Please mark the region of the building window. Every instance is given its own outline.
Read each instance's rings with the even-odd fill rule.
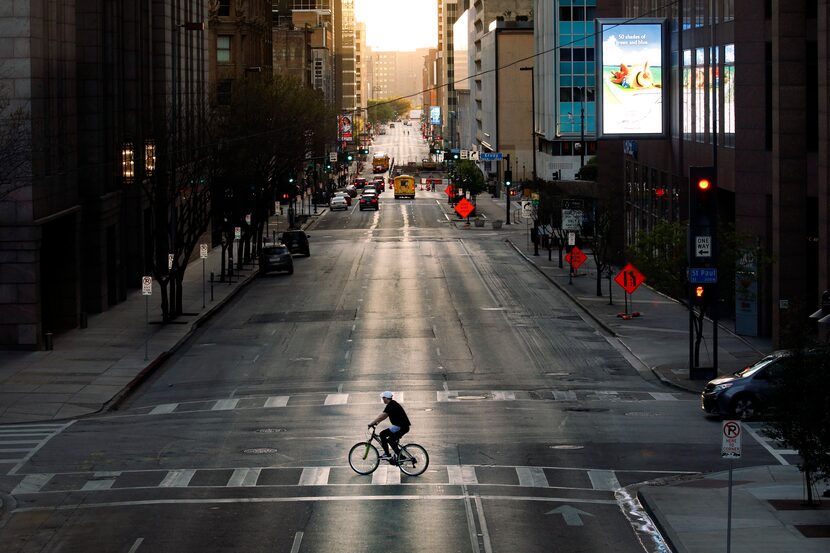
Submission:
[[[218,36],[216,50],[217,48],[217,63],[231,63],[231,36]]]
[[[706,87],[705,74],[706,70],[705,57],[705,48],[695,48],[695,80],[694,84],[695,90],[695,140],[698,142],[703,142],[705,137],[706,113]]]
[[[220,16],[226,16],[224,17],[230,16],[230,0],[219,0],[218,4],[217,15]]]
[[[228,79],[217,80],[217,96],[216,100],[218,105],[228,106],[231,104],[232,96],[232,90],[233,80]]]
[[[724,146],[729,147],[735,147],[735,100],[734,96],[735,92],[734,80],[735,74],[735,44],[727,44],[724,49],[723,87],[724,91],[723,113],[724,129]]]
[[[683,55],[683,122],[682,126],[684,139],[691,140],[691,136],[693,131],[692,122],[693,113],[692,94],[693,87],[692,78],[692,57],[691,50],[684,50]]]

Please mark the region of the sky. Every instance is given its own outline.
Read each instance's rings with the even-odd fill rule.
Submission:
[[[418,48],[434,48],[437,44],[437,0],[355,0],[355,18],[367,24],[367,45],[375,51],[412,51]]]

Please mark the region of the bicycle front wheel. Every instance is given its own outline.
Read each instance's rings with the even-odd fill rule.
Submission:
[[[412,443],[401,447],[400,453],[398,457],[398,465],[401,471],[410,476],[417,476],[421,474],[427,469],[429,462],[429,457],[427,452],[422,446]]]
[[[369,474],[376,470],[379,464],[379,453],[375,446],[369,442],[359,442],[353,446],[349,452],[348,461],[351,468],[357,473],[363,475]]]

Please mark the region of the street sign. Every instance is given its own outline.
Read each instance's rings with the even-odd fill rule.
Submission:
[[[688,268],[689,274],[688,279],[691,284],[712,284],[718,282],[717,272],[717,268]]]
[[[475,209],[473,205],[466,198],[462,198],[455,206],[455,211],[462,217],[466,217]]]
[[[737,459],[741,458],[742,447],[741,444],[741,435],[742,431],[740,421],[734,420],[724,420],[722,423],[722,444],[721,457],[725,459]]]
[[[576,237],[576,233],[572,232],[569,232],[567,238],[567,242],[568,246],[574,246],[576,242],[575,243]]]
[[[635,268],[633,265],[629,263],[618,273],[614,279],[628,294],[632,294],[647,278]]]
[[[521,216],[526,219],[532,218],[532,214],[533,208],[531,201],[526,200],[521,202]]]
[[[481,161],[501,161],[503,158],[503,154],[500,152],[482,152],[478,154]]]
[[[168,253],[168,270],[172,269],[174,258],[174,254],[170,253],[169,255]]]
[[[452,185],[448,185],[444,190],[444,191],[449,197],[453,196],[454,192],[453,186]]]
[[[206,244],[200,244],[200,258],[205,260],[208,256],[208,245]]]
[[[696,244],[695,251],[696,257],[712,257],[712,249],[711,236],[696,236]]]
[[[469,159],[475,161],[479,161],[479,152],[477,151],[470,151],[469,154]]]
[[[581,228],[583,212],[581,210],[569,209],[562,209],[562,230],[578,231]]]
[[[337,152],[330,152],[329,155],[329,161],[331,162],[335,162],[338,160],[338,156]]]
[[[583,210],[584,206],[584,203],[582,199],[569,199],[562,199],[562,209],[575,210]]]
[[[571,250],[571,252],[565,255],[565,261],[571,265],[574,270],[576,270],[587,260],[587,256],[577,247],[575,246]]]
[[[460,149],[460,159],[465,160],[467,160],[469,157],[469,150],[462,149],[461,151]]]
[[[234,236],[236,240],[241,239],[241,227],[237,226],[234,230]]]
[[[152,295],[152,276],[142,276],[142,295],[147,296]]]

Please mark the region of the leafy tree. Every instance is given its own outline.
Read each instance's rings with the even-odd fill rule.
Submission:
[[[385,99],[369,100],[367,108],[368,118],[369,122],[374,126],[387,123],[396,119],[396,117],[406,117],[412,108],[410,100],[403,98]]]
[[[635,242],[629,249],[629,256],[643,274],[648,275],[649,285],[675,298],[686,298],[686,237],[687,227],[685,223],[660,221],[649,231],[641,231],[636,235]]]
[[[802,328],[798,334],[802,337],[801,344],[792,358],[784,361],[785,370],[781,371],[777,386],[769,404],[775,415],[774,420],[765,424],[765,434],[789,448],[798,451],[802,461],[798,465],[804,476],[808,504],[813,505],[813,488],[820,481],[830,477],[830,375],[830,349],[825,345],[819,348],[804,347],[807,328]]]

